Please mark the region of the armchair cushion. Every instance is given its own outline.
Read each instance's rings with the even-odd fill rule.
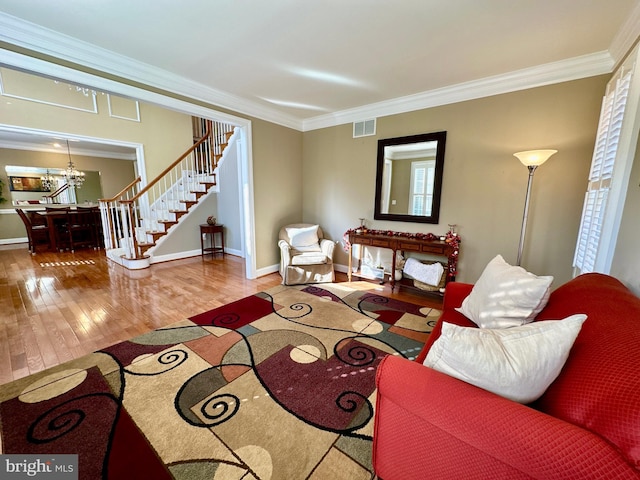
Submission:
[[[294,228],[296,227],[286,227],[286,232],[290,240],[291,247],[300,247],[317,246],[319,241],[318,232],[319,225],[313,225],[309,227]]]
[[[321,250],[318,245],[317,250],[305,251],[300,251],[296,249],[292,249],[291,265],[308,265],[323,264],[328,263],[328,258]]]
[[[322,250],[320,246],[317,242],[313,244],[308,246],[301,246],[293,247],[292,245],[292,255],[299,255],[305,253],[313,253],[322,252]]]

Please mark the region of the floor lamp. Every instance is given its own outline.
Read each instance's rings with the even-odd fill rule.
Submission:
[[[558,151],[556,150],[533,150],[514,153],[514,156],[518,158],[522,164],[528,167],[529,173],[523,217],[519,245],[517,259],[517,265],[520,267],[525,237],[529,205],[531,187],[534,173],[537,167],[543,164],[550,157]]]

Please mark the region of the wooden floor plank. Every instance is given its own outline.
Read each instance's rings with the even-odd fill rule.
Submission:
[[[11,366],[11,354],[9,346],[8,327],[4,322],[0,322],[0,385],[11,381],[13,377]],[[0,311],[6,311],[4,309]]]
[[[244,259],[230,255],[213,259],[197,257],[156,264],[145,270],[130,271],[107,260],[103,251],[79,250],[74,253],[58,253],[44,252],[32,255],[22,247],[0,247],[0,380],[0,384],[26,376],[49,367],[90,353],[147,332],[176,322],[280,284],[282,279],[276,272],[251,281],[245,278]],[[379,287],[381,294],[437,308],[440,301],[399,292],[391,293],[389,286]],[[336,273],[336,281],[346,281],[346,275]],[[91,262],[87,264],[73,264],[69,262]]]

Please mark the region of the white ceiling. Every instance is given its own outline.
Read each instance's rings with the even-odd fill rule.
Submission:
[[[610,72],[638,36],[640,21],[640,0],[268,0],[134,0],[64,0],[0,0],[0,40],[118,75],[143,81],[154,86],[185,85],[184,93],[241,112],[306,130],[336,121],[412,109],[428,98],[478,89],[477,96],[497,93],[487,86],[500,84],[505,91]]]

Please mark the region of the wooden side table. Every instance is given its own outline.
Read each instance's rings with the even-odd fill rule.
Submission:
[[[210,253],[214,257],[217,253],[221,253],[224,258],[224,234],[223,225],[219,224],[212,225],[208,224],[200,224],[200,234],[202,257]],[[216,246],[215,238],[215,234],[219,234],[221,243],[220,246]],[[209,238],[209,246],[205,246],[205,238],[208,234]]]

